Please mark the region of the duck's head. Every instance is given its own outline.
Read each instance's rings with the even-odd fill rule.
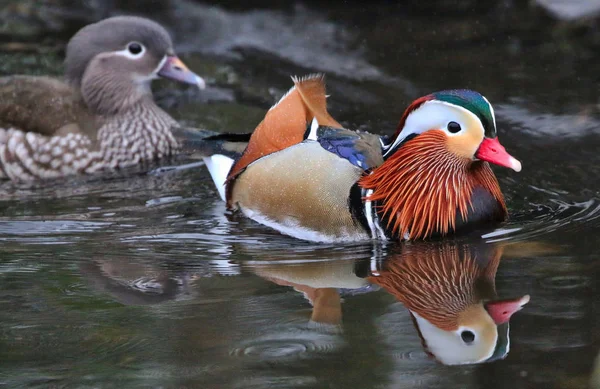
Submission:
[[[515,299],[501,300],[497,299],[494,282],[496,272],[502,253],[501,248],[492,246],[475,246],[441,242],[437,244],[415,244],[403,246],[401,253],[393,255],[382,263],[379,270],[372,272],[369,281],[379,285],[392,294],[408,308],[426,351],[437,360],[448,365],[482,363],[504,358],[509,351],[509,319],[529,301],[528,295]]]
[[[131,106],[142,98],[151,94],[150,85],[151,81],[160,77],[195,85],[201,88],[205,86],[204,80],[188,69],[182,61],[176,56],[171,39],[167,31],[159,24],[150,20],[138,17],[121,16],[109,18],[82,28],[70,41],[66,49],[65,74],[68,82],[79,88],[86,103],[100,114],[109,114],[118,112]]]
[[[510,168],[518,172],[521,170],[521,163],[509,154],[498,141],[494,111],[493,107],[485,97],[479,93],[471,90],[448,90],[430,94],[414,101],[406,110],[400,122],[394,141],[386,150],[385,157],[389,156],[404,143],[422,134],[431,132],[427,135],[437,136],[449,152],[459,160],[470,161],[482,160],[498,165]]]
[[[379,212],[385,223],[388,234],[407,239],[418,239],[445,234],[477,225],[500,222],[507,218],[507,210],[499,184],[488,162],[521,171],[521,163],[509,154],[498,141],[493,107],[480,93],[467,90],[453,90],[434,93],[418,99],[405,111],[392,142],[384,147],[384,162],[362,178],[359,183],[364,189],[369,190],[368,200],[377,203]]]

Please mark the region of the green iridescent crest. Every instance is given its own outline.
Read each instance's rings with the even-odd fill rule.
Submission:
[[[433,99],[449,103],[465,108],[477,116],[480,120],[483,126],[486,139],[487,138],[493,138],[497,137],[497,133],[495,123],[493,109],[487,99],[479,93],[471,90],[464,90],[451,90],[438,92],[431,95]]]

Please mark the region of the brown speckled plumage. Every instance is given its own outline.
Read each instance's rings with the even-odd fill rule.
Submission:
[[[0,129],[0,178],[27,180],[53,178],[75,174],[94,173],[104,169],[118,169],[152,161],[172,155],[177,151],[178,145],[170,130],[176,123],[171,117],[151,102],[141,103],[124,113],[110,118],[98,131],[96,143],[82,133],[71,133],[49,137],[33,132],[25,132],[15,129]]]
[[[45,77],[12,76],[0,79],[0,178],[18,180],[48,179],[75,174],[93,173],[105,169],[117,169],[150,162],[175,154],[179,145],[170,130],[178,123],[154,103],[150,87],[151,80],[160,76],[170,60],[177,74],[169,73],[166,77],[189,83],[202,80],[185,68],[174,54],[170,37],[160,25],[146,19],[134,17],[115,17],[83,28],[70,41],[67,50],[65,82]],[[130,42],[139,42],[144,48],[138,57],[128,52]]]

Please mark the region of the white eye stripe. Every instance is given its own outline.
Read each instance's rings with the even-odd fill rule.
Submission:
[[[464,134],[465,130],[467,127],[467,125],[460,121],[456,120],[452,120],[448,122],[446,126],[441,128],[446,134],[447,135],[451,137],[454,136],[458,136]],[[448,127],[448,125],[452,122],[454,122],[459,124],[460,128],[460,130],[456,132],[451,132]]]
[[[465,120],[471,119],[475,122],[481,123],[480,119],[470,111],[460,106],[442,101],[436,100],[432,100],[424,103],[408,115],[405,122],[404,127],[399,135],[383,156],[387,156],[391,152],[405,139],[411,135],[417,135],[422,133],[431,129],[441,129],[449,136],[455,136],[462,135],[468,126]],[[461,126],[461,131],[452,134],[447,128],[448,124],[453,121],[457,123]],[[484,135],[484,129],[480,125],[481,134]]]
[[[129,42],[124,50],[121,50],[113,52],[115,55],[119,55],[127,58],[135,60],[139,59],[144,56],[145,52],[146,54],[146,49],[144,45],[138,42],[133,41],[135,42]],[[133,44],[137,44],[141,48],[140,52],[135,54],[130,51],[130,45],[132,45]]]
[[[490,112],[492,117],[493,123],[495,129],[497,128],[496,125],[495,113],[493,108],[491,104],[486,97],[482,95],[483,98],[487,103],[489,107]]]

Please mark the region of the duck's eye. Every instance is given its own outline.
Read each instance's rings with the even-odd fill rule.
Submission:
[[[475,335],[473,332],[466,330],[461,332],[461,339],[467,344],[471,344],[475,339]]]
[[[453,122],[449,122],[447,126],[448,131],[452,133],[459,133],[457,132],[461,131],[461,126],[457,122],[451,121]]]
[[[143,54],[144,49],[143,45],[137,42],[132,42],[128,44],[127,49],[129,52],[130,53],[135,56],[139,56],[142,52]]]

